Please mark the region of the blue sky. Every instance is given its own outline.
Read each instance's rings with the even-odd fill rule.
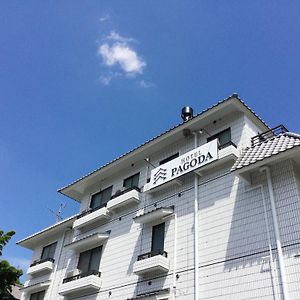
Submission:
[[[67,204],[62,215],[67,217],[77,212],[78,206],[75,202],[57,193],[56,190],[174,125],[180,122],[180,109],[188,104],[198,112],[236,92],[258,114],[272,127],[283,122],[291,131],[299,132],[300,56],[300,1],[138,1],[8,1],[0,3],[0,96],[0,177],[1,210],[0,228],[6,231],[14,229],[17,233],[5,250],[3,256],[16,265],[26,268],[32,252],[15,245],[16,241],[52,224],[56,220],[47,208],[57,211],[61,202]]]

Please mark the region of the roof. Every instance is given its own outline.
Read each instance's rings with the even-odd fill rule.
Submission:
[[[13,299],[17,300],[21,299],[21,292],[20,290],[23,286],[19,284],[16,284],[11,286],[11,291],[7,290],[6,294],[2,295],[2,298],[0,299],[4,300],[7,299],[7,300],[11,299],[9,300]]]
[[[200,117],[209,112],[215,108],[227,102],[236,101],[257,120],[264,126],[269,129],[269,126],[252,110],[239,98],[238,94],[235,93],[230,96],[222,100],[208,108],[202,111],[195,116],[191,119],[185,122],[180,123],[160,134],[140,145],[136,147],[122,155],[107,163],[94,170],[69,184],[59,189],[58,192],[59,192],[76,200],[79,200],[69,195],[66,190],[70,187],[95,173],[124,158],[130,154],[146,146],[150,145],[150,144],[166,135],[171,135],[171,132],[174,132],[178,128],[182,129],[187,127],[191,124],[195,122],[195,120],[200,119]]]
[[[50,235],[53,235],[58,232],[65,228],[67,228],[72,225],[73,221],[78,215],[78,214],[75,215],[70,217],[57,223],[50,226],[44,229],[25,238],[15,243],[26,248],[31,249],[33,250],[35,246],[34,246],[36,242],[46,238]],[[49,234],[45,236],[45,233]]]
[[[235,171],[256,163],[263,160],[268,158],[279,154],[294,148],[300,146],[300,135],[289,132],[281,134],[270,139],[266,141],[252,147],[245,148],[240,156],[236,161],[230,171]]]
[[[21,293],[20,288],[22,288],[22,286],[17,284],[12,286],[12,291],[9,293],[16,299],[21,299]]]

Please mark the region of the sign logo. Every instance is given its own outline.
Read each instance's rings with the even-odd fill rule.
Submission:
[[[144,187],[144,191],[146,191],[154,188],[170,181],[176,178],[195,170],[200,168],[218,159],[218,144],[217,139],[212,141],[194,149],[164,164],[152,170],[151,173],[150,182]]]
[[[159,181],[161,178],[164,181],[166,178],[167,173],[167,169],[162,168],[160,167],[157,172],[153,175],[153,184],[156,184],[158,180]]]

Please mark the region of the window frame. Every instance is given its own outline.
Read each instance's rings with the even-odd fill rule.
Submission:
[[[154,252],[158,254],[164,252],[165,235],[166,231],[166,226],[165,222],[157,224],[153,226],[152,227],[151,244],[151,253],[155,253]],[[155,242],[155,235],[158,236],[161,234],[163,234],[162,241],[162,245],[160,245],[160,249],[154,249],[154,245],[156,247],[154,243]],[[156,239],[161,239],[160,237],[158,238],[156,236]]]
[[[46,291],[44,290],[30,294],[30,296],[29,300],[41,300],[45,299],[45,297]],[[33,297],[37,297],[38,298],[33,298]]]
[[[100,246],[81,252],[80,253],[78,259],[77,265],[77,269],[79,269],[83,274],[88,273],[94,271],[98,271],[99,273],[100,266],[103,250],[103,245],[100,245]],[[91,268],[92,257],[93,253],[95,253],[98,248],[100,252],[99,264],[98,265],[98,269],[96,270]],[[86,254],[88,253],[89,254],[89,258],[87,271],[82,272],[82,269],[80,267],[80,261],[81,255]]]
[[[140,172],[137,173],[132,175],[124,179],[123,180],[123,188],[125,188],[125,190],[133,188],[139,188]],[[133,179],[136,175],[138,177],[137,184],[137,185],[130,184],[132,185],[128,187],[125,186],[125,182],[128,180],[132,180],[133,183]]]
[[[160,161],[159,162],[159,166],[160,166],[174,159],[179,157],[179,152],[177,152],[173,154],[172,155],[167,157]]]
[[[96,210],[98,208],[102,208],[100,207],[106,206],[107,202],[111,199],[112,196],[113,186],[114,185],[109,186],[103,189],[101,189],[98,191],[90,195],[89,209],[93,210],[94,209]],[[100,205],[94,207],[90,206],[92,205],[93,197],[102,193],[110,189],[111,189],[110,196],[108,200],[104,203],[102,202],[102,198],[101,201]]]
[[[231,127],[229,127],[225,129],[221,131],[220,131],[213,135],[207,138],[207,143],[212,141],[213,140],[217,138],[218,140],[218,147],[219,149],[222,148],[228,144],[228,146],[231,142],[232,144]],[[229,140],[224,143],[221,143],[220,140],[219,136],[225,133],[225,132],[229,132]]]
[[[43,247],[41,255],[41,259],[40,257],[41,260],[54,259],[57,246],[57,242],[58,241],[54,242]],[[48,248],[50,249],[49,252],[47,256],[48,257],[43,257],[45,252],[45,250],[49,249]],[[51,247],[52,247],[54,246],[53,256],[52,258],[49,254],[51,254]]]

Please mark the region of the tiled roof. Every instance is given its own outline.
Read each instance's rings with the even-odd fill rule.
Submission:
[[[231,169],[231,171],[237,170],[263,160],[270,157],[286,151],[295,147],[300,146],[300,135],[293,133],[287,132],[270,139],[252,147],[249,147],[244,150]]]
[[[176,125],[162,133],[154,137],[149,140],[118,157],[111,161],[92,171],[78,179],[67,185],[59,189],[58,188],[58,192],[62,193],[63,190],[73,185],[91,175],[109,165],[117,161],[131,153],[151,142],[170,132],[179,127],[200,116],[223,103],[228,101],[233,98],[237,99],[242,105],[267,127],[269,127],[258,115],[239,98],[238,94],[235,93],[230,96],[220,101],[208,108],[202,111],[196,115],[190,120],[185,122],[182,122]]]

